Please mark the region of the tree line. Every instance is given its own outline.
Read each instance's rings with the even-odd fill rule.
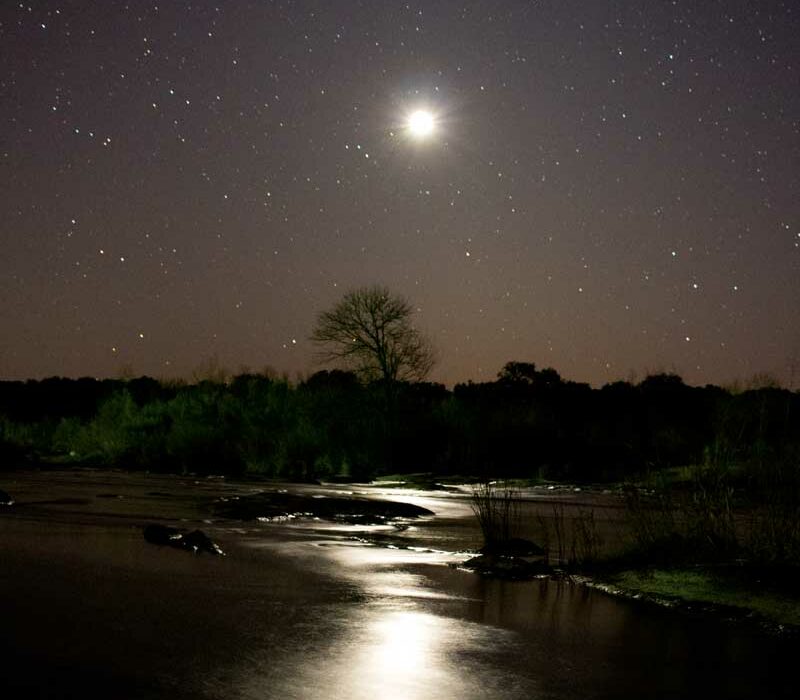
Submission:
[[[654,374],[637,383],[615,382],[598,389],[563,379],[556,370],[525,362],[508,362],[491,382],[457,384],[452,390],[433,382],[395,382],[389,395],[383,378],[366,381],[350,370],[322,370],[299,382],[257,374],[243,374],[226,381],[162,382],[146,377],[130,380],[54,379],[0,382],[0,459],[4,468],[28,464],[80,464],[176,472],[254,474],[294,479],[365,478],[388,473],[428,472],[443,475],[508,476],[594,482],[623,479],[680,466],[724,463],[748,475],[755,465],[792,464],[796,470],[800,456],[800,393],[773,387],[736,392],[713,386],[689,387],[675,374]]]

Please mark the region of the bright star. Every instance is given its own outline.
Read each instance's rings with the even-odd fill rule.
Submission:
[[[407,123],[407,127],[411,134],[418,138],[425,138],[433,132],[435,125],[433,115],[425,110],[417,110],[410,115]]]

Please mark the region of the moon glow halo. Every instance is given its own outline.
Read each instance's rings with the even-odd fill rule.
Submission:
[[[424,138],[430,135],[434,130],[435,125],[433,116],[430,112],[423,110],[416,110],[408,117],[407,127],[411,135],[417,138]]]

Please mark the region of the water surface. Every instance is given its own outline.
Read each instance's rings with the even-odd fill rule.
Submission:
[[[0,483],[20,503],[0,514],[0,595],[5,605],[0,627],[0,693],[3,697],[228,698],[676,698],[700,695],[717,698],[795,697],[793,666],[800,650],[797,641],[766,636],[752,629],[621,600],[567,581],[508,582],[488,580],[455,567],[480,538],[463,493],[390,491],[387,495],[431,508],[438,516],[399,529],[389,526],[370,528],[303,520],[279,523],[237,522],[214,518],[205,506],[215,497],[252,493],[259,485],[116,473],[19,474]],[[228,551],[225,559],[194,555],[147,544],[141,536],[141,525],[154,521],[207,531]],[[334,492],[376,493],[364,487],[303,487],[319,495]]]

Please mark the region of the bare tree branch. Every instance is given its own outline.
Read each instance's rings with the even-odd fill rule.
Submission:
[[[401,296],[393,295],[386,287],[374,286],[350,290],[334,308],[320,314],[311,339],[319,347],[318,358],[322,363],[340,363],[357,372],[366,380],[382,379],[390,382],[401,381],[419,381],[426,377],[435,363],[435,355],[430,341],[410,324],[413,309],[410,303]]]

